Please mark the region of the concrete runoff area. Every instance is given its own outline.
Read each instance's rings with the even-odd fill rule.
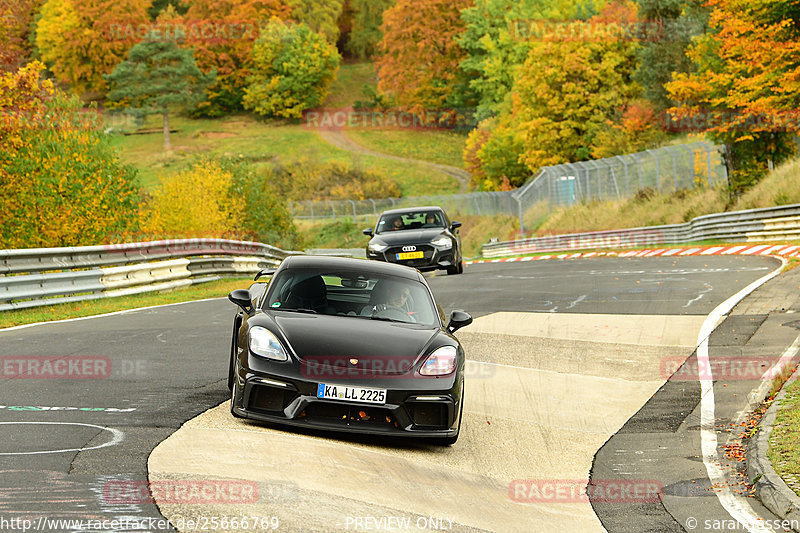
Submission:
[[[168,480],[243,480],[256,482],[260,495],[255,503],[180,504],[156,501],[162,514],[174,524],[210,516],[277,516],[282,531],[323,531],[372,530],[541,531],[565,527],[578,531],[604,531],[584,493],[594,454],[664,384],[663,359],[686,358],[692,353],[704,315],[580,315],[540,313],[496,313],[477,318],[473,325],[458,333],[468,357],[464,418],[460,440],[450,448],[431,446],[415,440],[386,439],[293,429],[233,419],[227,402],[196,417],[155,448],[148,461],[150,482]],[[574,491],[566,497],[542,498],[532,503],[529,492],[519,493],[517,479]],[[537,346],[550,347],[548,356],[536,357]]]

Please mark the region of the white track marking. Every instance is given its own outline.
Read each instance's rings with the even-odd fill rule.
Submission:
[[[723,254],[720,255],[726,255],[735,254],[738,252],[747,248],[747,246],[735,246],[731,248],[721,253]]]
[[[719,321],[726,315],[744,298],[766,282],[780,274],[788,262],[781,257],[781,266],[769,274],[753,282],[723,302],[712,311],[704,321],[698,339],[697,352],[698,366],[709,369],[705,379],[700,379],[701,391],[701,444],[703,459],[711,484],[718,487],[715,493],[721,504],[735,520],[751,533],[772,531],[759,523],[759,519],[746,499],[735,496],[726,483],[726,477],[719,462],[717,434],[715,428],[715,403],[713,381],[709,359],[708,339]]]
[[[700,255],[710,255],[720,251],[724,249],[726,247],[711,247],[713,248],[709,248],[702,252],[701,253]]]
[[[748,250],[742,251],[740,255],[750,255],[755,254],[769,247],[769,245],[757,245],[759,246],[754,246]]]
[[[138,311],[161,308],[163,307],[183,305],[187,304],[217,300],[223,300],[227,298],[220,297],[218,298],[211,298],[166,304],[135,308],[101,314],[75,318],[52,321],[39,322],[30,324],[26,324],[0,329],[0,333],[42,325],[66,323],[120,315],[126,314]]]
[[[0,425],[57,425],[80,426],[95,428],[101,430],[106,431],[112,434],[112,440],[103,444],[97,446],[89,447],[65,449],[36,451],[30,452],[0,452],[0,456],[36,455],[43,454],[48,454],[72,452],[80,452],[108,447],[121,443],[124,439],[124,433],[116,429],[91,424],[79,423],[57,422],[0,422]]]
[[[707,283],[704,283],[706,290],[700,291],[699,295],[686,303],[683,307],[685,308],[690,307],[694,303],[702,299],[705,295],[713,290],[713,286]]]

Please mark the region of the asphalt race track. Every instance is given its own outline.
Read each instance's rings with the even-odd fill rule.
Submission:
[[[477,320],[459,334],[469,358],[464,428],[459,442],[450,448],[318,432],[300,432],[233,419],[227,411],[226,369],[234,306],[223,299],[138,310],[114,315],[0,331],[0,531],[15,531],[27,519],[41,531],[79,531],[55,519],[139,520],[139,531],[167,530],[166,516],[183,531],[276,529],[280,531],[548,531],[696,531],[687,520],[731,520],[730,503],[744,499],[735,494],[736,464],[722,465],[731,481],[728,504],[712,490],[709,469],[703,460],[701,384],[692,373],[698,336],[709,313],[732,295],[781,266],[770,257],[710,256],[633,259],[606,258],[470,265],[463,276],[431,276],[430,283],[444,310],[465,309]],[[759,306],[757,292],[719,325],[709,340],[708,356],[713,360],[735,357],[777,358],[796,337],[798,328],[770,318],[769,302]],[[727,378],[714,382],[719,449],[735,443],[736,431],[731,431],[759,379]],[[170,481],[194,488],[214,483],[215,495],[191,499],[158,492],[158,508],[141,489],[149,480],[169,487]],[[586,482],[591,478],[605,488],[637,490],[656,487],[663,496],[656,501],[634,496],[585,499]],[[764,509],[752,504],[752,513],[773,520]],[[669,377],[683,367],[681,378]]]

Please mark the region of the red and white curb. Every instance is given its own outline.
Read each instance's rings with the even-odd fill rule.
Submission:
[[[465,261],[466,265],[488,263],[521,262],[554,259],[569,259],[603,257],[621,257],[625,258],[636,257],[700,256],[713,255],[780,255],[786,257],[797,257],[800,253],[800,246],[796,245],[732,245],[680,248],[665,248],[638,250],[623,252],[614,251],[604,252],[569,253],[535,256],[504,258]]]

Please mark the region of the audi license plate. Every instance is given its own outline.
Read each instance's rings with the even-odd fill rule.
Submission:
[[[386,403],[386,389],[370,388],[337,385],[320,383],[318,386],[317,397],[321,399],[344,401],[361,402],[382,405]]]
[[[419,259],[424,257],[424,252],[420,251],[415,252],[399,253],[396,254],[397,261],[398,260]]]

